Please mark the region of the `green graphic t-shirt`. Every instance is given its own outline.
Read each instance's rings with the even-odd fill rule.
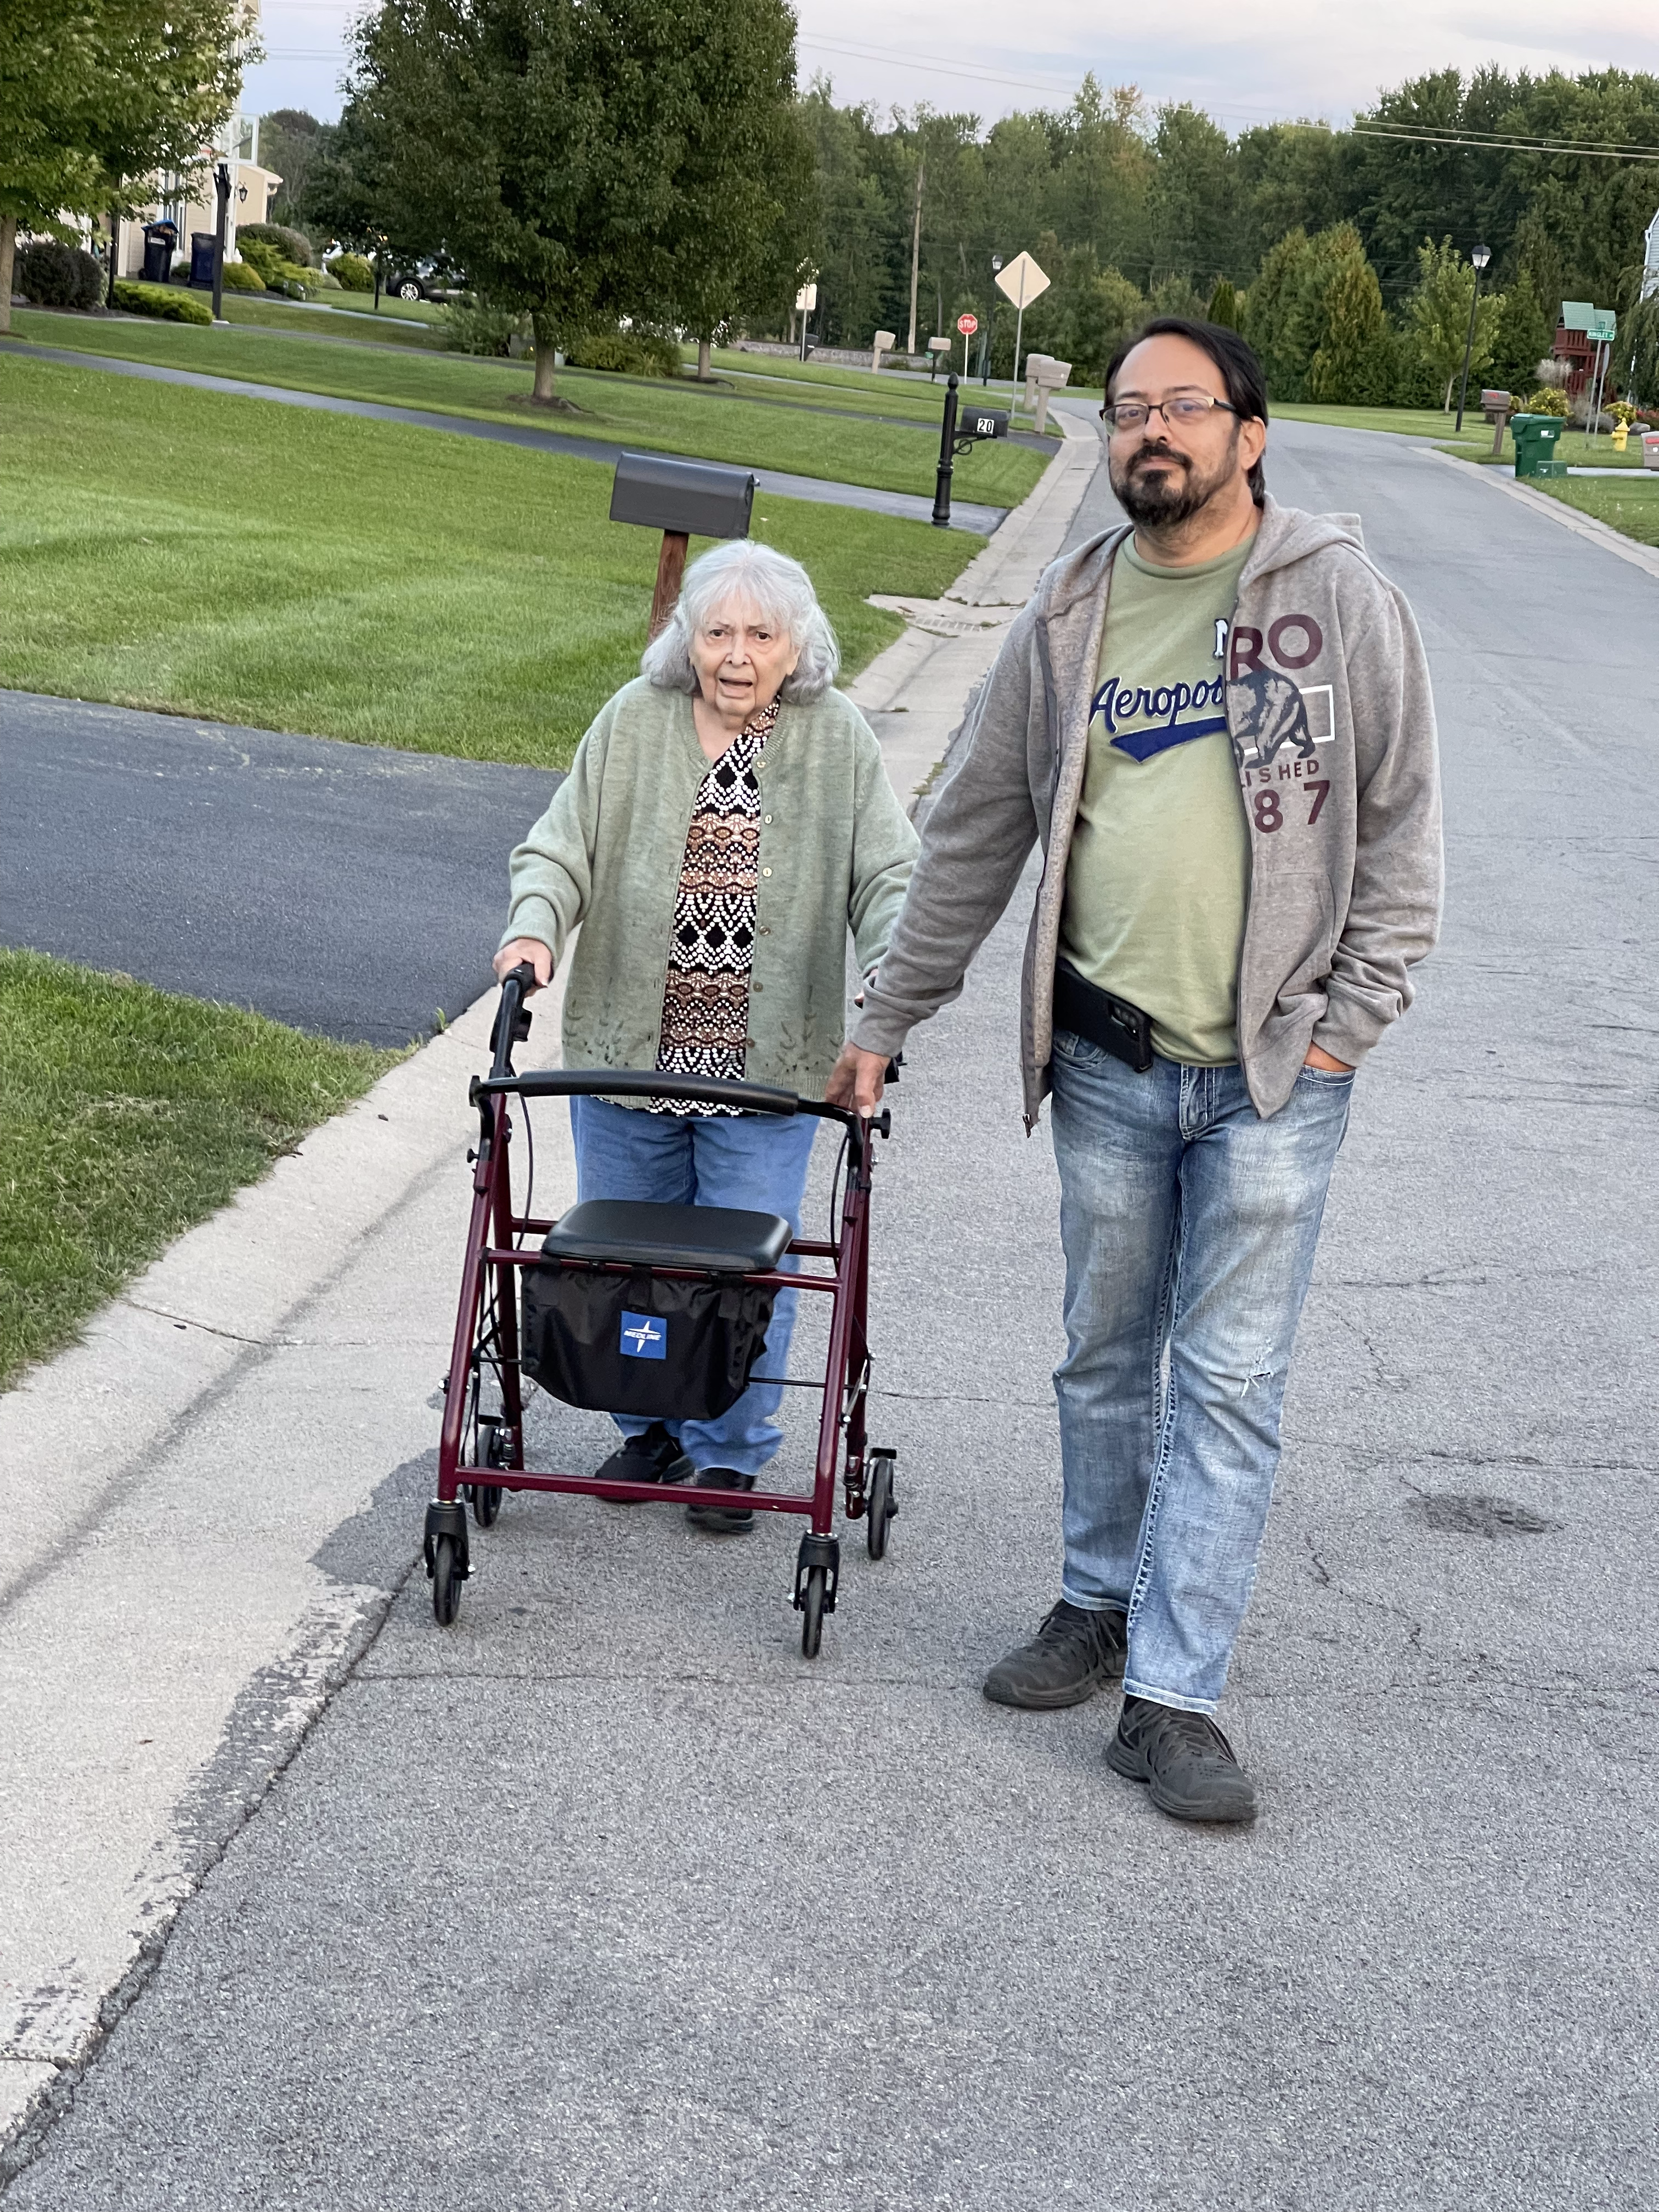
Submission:
[[[1253,537],[1216,560],[1178,570],[1149,565],[1127,540],[1115,555],[1091,727],[1085,782],[1068,860],[1060,951],[1081,974],[1150,1014],[1156,1052],[1190,1065],[1223,1065],[1237,1060],[1237,981],[1249,882],[1249,842],[1224,710],[1225,653],[1239,579]]]

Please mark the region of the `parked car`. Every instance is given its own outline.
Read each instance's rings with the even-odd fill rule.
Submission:
[[[448,302],[462,297],[465,289],[456,271],[446,264],[432,260],[395,264],[385,288],[390,295],[409,301],[422,301]]]

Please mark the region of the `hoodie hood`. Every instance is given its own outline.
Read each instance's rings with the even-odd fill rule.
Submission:
[[[1240,592],[1255,580],[1331,548],[1344,547],[1370,565],[1364,545],[1361,517],[1350,514],[1314,514],[1280,504],[1269,494],[1264,496],[1261,522],[1252,550],[1240,579]],[[1036,612],[1044,618],[1061,615],[1079,598],[1098,592],[1102,551],[1115,555],[1119,544],[1132,534],[1132,526],[1124,521],[1087,539],[1048,568],[1036,594]]]

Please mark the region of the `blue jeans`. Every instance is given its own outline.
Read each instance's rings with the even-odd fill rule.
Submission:
[[[621,1107],[602,1098],[580,1097],[570,1099],[577,1167],[578,1200],[622,1200],[744,1209],[780,1214],[797,1235],[811,1146],[818,1126],[816,1117],[668,1115]],[[726,1413],[712,1420],[665,1423],[698,1469],[714,1466],[753,1476],[774,1456],[782,1439],[775,1419],[782,1398],[781,1387],[755,1382]],[[797,1304],[794,1292],[780,1292],[758,1366],[767,1376],[785,1375]],[[642,1419],[616,1417],[624,1437],[638,1436],[653,1425]]]
[[[1068,1032],[1055,1036],[1052,1066],[1054,1145],[1060,1178],[1067,1354],[1056,1372],[1064,1480],[1064,1596],[1081,1608],[1126,1610],[1129,1625],[1125,1692],[1200,1713],[1213,1712],[1249,1601],[1279,1455],[1279,1418],[1294,1336],[1310,1281],[1330,1173],[1346,1126],[1353,1076],[1304,1068],[1288,1104],[1268,1120],[1255,1113],[1239,1066],[1189,1067],[1159,1057],[1144,1075]]]

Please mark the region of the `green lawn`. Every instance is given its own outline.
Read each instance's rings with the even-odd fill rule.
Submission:
[[[610,467],[465,438],[117,378],[0,352],[0,685],[179,711],[231,721],[473,757],[562,766],[599,703],[637,669],[658,554],[655,533],[609,523]],[[806,562],[841,638],[849,675],[901,632],[900,618],[866,605],[867,593],[939,595],[981,546],[980,538],[854,510],[760,496],[753,532]]]
[[[1645,544],[1659,547],[1659,473],[1639,471],[1630,482],[1619,478],[1533,479],[1531,487],[1603,522],[1627,536]]]
[[[71,1339],[79,1322],[183,1231],[211,1212],[317,1124],[360,1095],[398,1055],[306,1036],[251,1012],[163,994],[123,976],[100,974],[30,952],[0,950],[0,1388]]]
[[[300,389],[513,422],[539,422],[559,432],[895,490],[932,495],[937,444],[924,431],[749,401],[718,387],[568,370],[561,372],[560,392],[580,410],[569,415],[534,413],[528,406],[530,366],[410,348],[406,355],[312,336],[283,343],[267,330],[201,328],[19,309],[13,316],[15,333],[23,340]],[[1045,464],[1042,455],[1024,447],[1000,443],[978,447],[956,465],[955,493],[962,500],[1012,507],[1035,485]]]
[[[438,341],[429,324],[416,321],[405,313],[393,315],[388,309],[377,318],[349,313],[319,315],[311,307],[272,297],[226,293],[222,301],[227,321],[235,327],[273,330],[295,336],[337,343],[381,344],[430,351]],[[74,319],[78,327],[94,319],[77,317]],[[361,300],[364,295],[348,295],[347,301]]]

